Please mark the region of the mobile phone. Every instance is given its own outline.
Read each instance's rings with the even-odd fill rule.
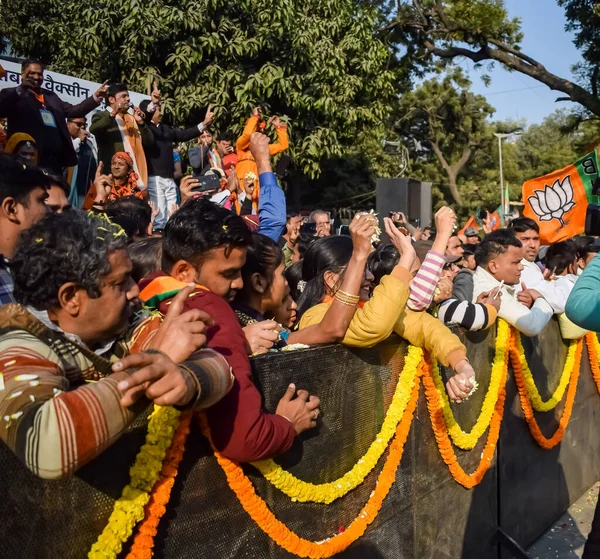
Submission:
[[[316,223],[312,222],[313,223],[305,223],[301,226],[300,231],[301,234],[305,234],[311,236],[315,236],[316,234]]]
[[[192,192],[204,192],[216,190],[220,189],[220,178],[216,175],[203,175],[194,177],[200,184],[192,188]]]

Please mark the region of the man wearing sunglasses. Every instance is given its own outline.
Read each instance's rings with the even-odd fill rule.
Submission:
[[[67,118],[67,128],[73,143],[73,147],[77,155],[78,163],[74,170],[70,184],[71,190],[69,201],[73,207],[81,208],[89,188],[94,179],[97,167],[97,149],[95,143],[94,138],[87,129],[87,119],[84,117]]]

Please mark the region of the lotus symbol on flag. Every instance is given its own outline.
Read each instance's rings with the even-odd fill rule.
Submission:
[[[567,175],[562,182],[558,178],[552,186],[546,185],[545,190],[535,190],[533,195],[528,198],[528,202],[541,221],[550,221],[556,218],[562,226],[564,225],[563,216],[575,206],[574,197],[574,191],[570,179],[570,175]]]

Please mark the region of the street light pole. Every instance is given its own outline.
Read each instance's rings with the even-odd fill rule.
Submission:
[[[520,136],[523,131],[520,127],[508,133],[493,133],[498,138],[499,160],[500,185],[501,191],[501,213],[500,217],[502,226],[505,227],[506,216],[509,210],[509,200],[506,199],[503,178],[503,168],[502,145],[502,140],[509,137],[516,135]]]
[[[503,228],[505,224],[505,216],[506,208],[505,193],[503,181],[503,166],[502,147],[502,143],[503,135],[499,134],[495,134],[498,138],[499,160],[500,181],[501,195],[501,224]]]

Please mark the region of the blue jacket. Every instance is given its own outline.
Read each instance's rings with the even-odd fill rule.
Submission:
[[[577,325],[587,330],[600,332],[600,253],[586,267],[583,273],[576,282],[567,302],[565,311],[568,318]]]
[[[260,194],[258,210],[259,222],[259,233],[265,235],[278,242],[283,232],[286,222],[286,199],[283,191],[279,186],[275,174],[271,172],[259,174]]]

